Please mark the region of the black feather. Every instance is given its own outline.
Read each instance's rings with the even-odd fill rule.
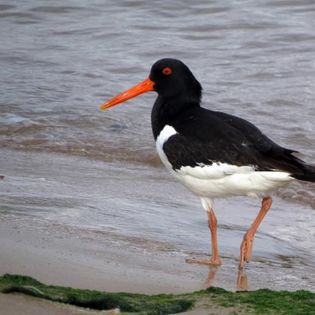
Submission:
[[[177,134],[170,137],[163,145],[163,149],[174,170],[184,166],[208,165],[217,162],[240,166],[252,166],[259,171],[282,171],[287,172],[297,179],[315,182],[315,167],[308,165],[303,161],[293,155],[294,151],[278,145],[261,132],[257,127],[245,120],[235,116],[220,112],[208,110],[200,107],[202,87],[185,64],[177,60],[171,59],[163,59],[155,63],[151,70],[150,77],[155,83],[155,88],[159,95],[152,109],[151,120],[155,140],[166,125],[170,125],[176,130]],[[163,75],[162,69],[166,66],[172,68],[172,74],[168,76]]]

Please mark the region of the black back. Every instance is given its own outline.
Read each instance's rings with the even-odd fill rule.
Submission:
[[[175,59],[162,59],[152,66],[150,77],[155,83],[155,88],[158,93],[158,97],[153,107],[151,117],[154,138],[156,139],[165,125],[170,125],[176,130],[177,134],[169,138],[162,148],[175,170],[183,166],[209,165],[214,162],[218,162],[241,166],[246,165],[254,166],[256,170],[265,171],[279,170],[289,172],[295,177],[302,180],[315,181],[315,168],[306,164],[293,155],[294,151],[279,146],[262,133],[259,129],[249,122],[241,118],[224,113],[205,109],[200,107],[202,87],[185,64]],[[168,67],[172,69],[171,74],[165,75],[162,70]]]

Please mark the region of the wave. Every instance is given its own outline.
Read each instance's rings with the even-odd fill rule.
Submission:
[[[315,185],[311,183],[302,182],[300,181],[296,181],[289,186],[278,191],[277,191],[276,195],[283,199],[303,205],[305,205],[309,206],[313,209],[315,209]]]
[[[95,160],[100,160],[106,162],[122,162],[147,165],[155,167],[159,167],[162,165],[156,153],[152,150],[147,149],[145,150],[134,150],[122,147],[110,147],[102,143],[85,144],[85,145],[74,144],[70,145],[66,143],[55,143],[53,144],[44,139],[25,139],[18,142],[13,142],[9,140],[0,140],[0,146],[3,148],[27,151],[41,151],[66,154],[84,157]]]
[[[1,116],[0,117],[0,135],[11,135],[12,137],[12,134],[18,132],[23,133],[40,131],[41,129],[45,128],[45,126],[28,118],[16,114],[10,113],[8,113]]]
[[[0,146],[4,148],[28,151],[41,151],[66,154],[76,156],[81,156],[90,159],[113,163],[120,162],[157,167],[163,167],[154,148],[153,142],[150,137],[144,139],[143,131],[143,127],[133,133],[128,126],[114,120],[110,121],[106,129],[102,124],[104,122],[94,118],[84,119],[78,117],[58,118],[56,122],[50,118],[45,120],[41,117],[32,119],[16,114],[8,113],[0,116]],[[295,182],[293,184],[274,193],[282,199],[300,204],[309,206],[315,209],[315,185],[311,183]]]
[[[18,144],[16,143],[2,143],[0,140],[0,145],[5,148],[27,151],[43,151],[55,153],[67,154],[84,157],[89,159],[98,160],[110,163],[121,162],[132,164],[151,166],[156,168],[163,167],[157,154],[152,150],[132,150],[128,148],[117,147],[107,148],[107,150],[99,150],[98,147],[102,145],[73,146],[57,145],[52,146],[39,140],[33,140]],[[283,188],[275,192],[275,195],[285,200],[310,207],[315,210],[315,189],[314,184],[296,181],[285,188]]]

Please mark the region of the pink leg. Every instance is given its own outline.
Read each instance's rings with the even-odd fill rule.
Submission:
[[[186,259],[187,264],[188,263],[194,263],[210,265],[215,266],[221,265],[221,260],[219,256],[217,241],[217,221],[216,217],[212,208],[209,208],[207,212],[208,218],[208,225],[210,232],[211,238],[211,242],[212,254],[211,259],[194,259],[196,258]]]
[[[242,243],[240,247],[240,258],[239,269],[243,269],[245,264],[245,262],[249,262],[250,258],[251,259],[253,242],[255,234],[261,222],[270,208],[272,204],[272,198],[269,196],[263,198],[261,208],[256,218],[250,228],[246,233],[244,236]]]

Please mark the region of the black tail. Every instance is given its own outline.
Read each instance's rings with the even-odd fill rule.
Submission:
[[[298,172],[293,172],[292,175],[295,178],[299,180],[311,182],[315,182],[315,166],[309,165],[307,164],[302,160],[293,155],[296,152],[291,151],[289,154],[296,167],[298,167]]]
[[[292,174],[293,177],[299,180],[311,182],[315,182],[315,167],[305,164],[304,167],[304,174]]]
[[[273,162],[274,169],[278,169],[290,173],[291,176],[299,180],[311,182],[315,182],[315,166],[308,164],[297,156],[298,152],[288,149],[282,147],[276,147],[277,150],[275,152]]]

